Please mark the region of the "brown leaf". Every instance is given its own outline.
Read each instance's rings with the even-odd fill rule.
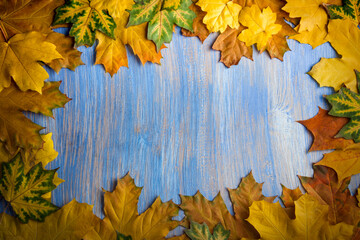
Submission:
[[[261,194],[262,184],[256,183],[252,176],[251,172],[247,177],[243,178],[238,188],[237,189],[229,190],[231,199],[234,207],[235,217],[230,214],[220,194],[220,193],[211,201],[207,200],[199,191],[193,196],[185,196],[181,195],[181,203],[180,208],[185,212],[185,216],[191,221],[207,224],[211,232],[217,224],[221,223],[225,229],[230,230],[230,235],[229,240],[239,239],[244,237],[251,238],[259,238],[257,231],[242,217],[249,216],[249,206],[255,201],[262,200],[271,201],[275,198],[266,198]]]
[[[303,195],[299,187],[295,189],[289,189],[284,186],[285,185],[280,185],[282,186],[282,194],[280,198],[282,201],[285,207],[285,210],[288,215],[291,219],[295,219],[295,201],[296,201]]]
[[[252,56],[253,50],[251,46],[247,47],[245,43],[239,40],[237,37],[244,28],[242,25],[239,29],[232,29],[228,27],[224,32],[220,34],[214,43],[212,49],[221,51],[221,57],[220,61],[224,63],[228,67],[233,65],[237,65],[242,57],[244,56],[252,60],[253,60]]]
[[[77,66],[84,65],[84,64],[81,59],[81,55],[82,53],[74,48],[74,38],[58,33],[54,32],[50,32],[46,37],[46,41],[51,43],[55,45],[56,46],[56,50],[62,55],[63,59],[56,59],[46,64],[58,73],[61,69],[62,68],[67,68],[74,71]]]
[[[319,107],[319,111],[316,116],[307,120],[297,121],[306,127],[310,131],[314,137],[313,143],[309,151],[325,150],[332,149],[343,149],[350,145],[354,143],[353,140],[347,140],[343,138],[333,138],[339,132],[341,128],[347,124],[349,120],[347,118],[337,117],[332,116],[328,115],[328,111],[323,109]]]
[[[353,225],[358,222],[359,216],[359,209],[356,204],[356,200],[355,197],[351,196],[348,186],[350,182],[350,176],[339,183],[336,173],[333,169],[323,166],[313,165],[314,173],[314,178],[298,176],[302,185],[308,193],[316,198],[320,203],[325,204],[329,206],[329,213],[328,217],[331,224],[336,224],[342,222]]]
[[[193,32],[190,31],[182,28],[181,32],[183,33],[181,34],[187,37],[192,37],[197,36],[200,40],[202,43],[207,38],[210,33],[206,26],[203,22],[203,19],[206,14],[206,12],[202,11],[201,8],[194,3],[189,7],[195,13],[197,17],[193,20]]]
[[[54,14],[54,9],[64,4],[65,0],[21,0],[23,1],[15,0],[0,0],[0,41],[6,41],[16,34],[28,32],[33,31],[38,31],[44,33],[50,33],[51,31],[50,27],[53,20]]]

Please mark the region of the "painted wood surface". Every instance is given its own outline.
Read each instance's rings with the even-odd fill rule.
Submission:
[[[129,50],[129,68],[122,68],[112,79],[100,65],[94,66],[95,48],[80,48],[83,53],[82,58],[86,65],[78,67],[75,72],[63,69],[58,76],[50,70],[51,80],[63,80],[61,90],[73,99],[64,109],[55,110],[55,120],[31,114],[32,119],[46,127],[46,132],[53,132],[53,139],[59,156],[49,167],[60,167],[58,175],[66,181],[53,192],[53,201],[60,207],[75,197],[78,201],[93,204],[95,213],[102,218],[102,189],[113,190],[116,180],[128,172],[135,178],[136,184],[144,187],[139,204],[139,210],[143,211],[159,194],[163,201],[173,200],[179,204],[179,194],[192,195],[199,189],[207,198],[212,198],[220,191],[230,207],[226,188],[235,188],[241,179],[252,170],[257,182],[265,182],[264,195],[281,195],[281,183],[290,188],[299,186],[297,175],[312,176],[311,163],[319,161],[323,152],[306,153],[312,141],[311,135],[296,121],[313,117],[318,112],[318,107],[329,108],[322,95],[331,93],[331,89],[321,88],[306,73],[322,57],[333,57],[337,54],[327,43],[313,50],[309,45],[301,45],[292,40],[288,41],[292,51],[285,54],[284,63],[276,59],[271,60],[267,54],[254,53],[254,61],[243,58],[239,65],[227,68],[219,61],[220,53],[210,49],[215,37],[211,36],[202,45],[197,38],[186,38],[180,35],[178,28],[172,42],[162,52],[164,57],[159,65],[146,63],[144,67]],[[354,178],[351,185],[352,189],[360,183],[359,178]]]

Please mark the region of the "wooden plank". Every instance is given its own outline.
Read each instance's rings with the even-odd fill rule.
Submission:
[[[81,48],[86,66],[81,66],[74,72],[63,70],[57,75],[51,72],[51,80],[64,80],[61,88],[72,100],[65,109],[55,111],[55,120],[35,116],[35,121],[47,127],[46,131],[51,131],[59,157],[51,164],[51,168],[60,167],[59,176],[66,180],[53,194],[54,203],[61,206],[74,198],[80,201],[95,205],[96,215],[102,216],[102,188],[112,190],[117,179],[128,172],[136,179],[136,184],[144,186],[138,210],[143,211],[159,194],[164,202],[171,199],[179,202],[178,194],[193,194],[199,189],[207,198],[212,198],[220,191],[230,207],[225,187],[234,188],[251,169],[257,181],[265,182],[264,191],[266,195],[281,194],[280,183],[292,188],[298,185],[297,175],[312,175],[311,163],[320,160],[322,152],[306,153],[312,140],[305,128],[294,121],[310,118],[316,114],[319,106],[329,108],[321,96],[330,93],[331,89],[321,88],[305,73],[322,57],[335,57],[335,51],[327,44],[312,50],[309,45],[301,45],[290,39],[289,43],[292,51],[285,54],[284,63],[276,59],[271,60],[266,53],[260,55],[254,52],[254,62],[243,58],[239,65],[227,68],[219,61],[220,53],[210,49],[215,36],[211,36],[202,46],[197,38],[183,38],[177,30],[172,42],[163,52],[164,57],[161,66],[147,63],[143,67],[137,58],[129,54],[129,69],[123,67],[112,79],[101,66],[94,66],[94,48]],[[352,189],[360,182],[358,177],[352,185]]]

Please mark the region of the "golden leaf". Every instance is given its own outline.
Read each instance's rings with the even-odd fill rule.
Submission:
[[[55,59],[59,59],[63,57],[56,51],[56,46],[49,42],[45,41],[45,37],[41,33],[35,32],[28,33],[15,35],[7,42],[0,42],[0,91],[7,87],[9,87],[11,83],[11,79],[13,79],[22,91],[33,90],[41,93],[44,82],[49,76],[45,69],[41,66],[40,61],[48,63]]]
[[[323,58],[313,67],[309,73],[321,86],[326,86],[333,87],[337,92],[344,83],[345,85],[354,92],[357,92],[357,86],[356,75],[354,69],[360,71],[360,30],[348,19],[344,20],[330,20],[328,27],[328,34],[326,38],[342,58],[335,58],[327,59]]]
[[[250,215],[247,220],[253,225],[260,234],[262,239],[266,240],[283,239],[297,239],[301,240],[306,239],[324,239],[328,240],[349,239],[353,233],[353,226],[343,223],[332,225],[327,221],[328,210],[328,206],[322,205],[315,199],[306,193],[295,202],[295,212],[296,218],[291,220],[279,203],[271,203],[263,201],[254,202],[250,208]]]
[[[228,26],[235,29],[239,27],[239,21],[238,17],[241,9],[241,6],[233,1],[225,0],[211,1],[213,0],[199,0],[196,4],[201,7],[202,10],[207,13],[203,20],[207,27],[210,32],[218,32],[216,31],[224,32]]]
[[[253,5],[251,8],[245,7],[241,12],[239,18],[240,23],[249,28],[242,31],[238,37],[240,41],[244,41],[248,47],[256,43],[257,44],[257,48],[261,53],[267,48],[268,42],[272,36],[280,32],[282,26],[275,23],[277,18],[276,13],[273,13],[270,7],[265,8],[262,12],[257,5]]]
[[[36,222],[31,220],[26,224],[21,224],[13,217],[4,213],[0,214],[0,238],[6,240],[60,240],[64,240],[81,239],[88,232],[92,230],[95,225],[100,221],[92,212],[92,206],[84,203],[78,203],[77,201],[73,200],[54,213],[47,217],[46,217],[44,222]]]
[[[173,229],[179,225],[178,221],[173,221],[172,218],[178,214],[178,207],[171,201],[164,203],[161,202],[160,198],[157,198],[151,206],[143,213],[139,215],[137,209],[138,199],[141,192],[141,188],[135,186],[133,179],[128,174],[123,178],[118,180],[117,186],[113,192],[105,192],[104,201],[104,206],[105,218],[96,228],[84,237],[85,240],[94,239],[115,239],[118,233],[126,237],[130,236],[132,240],[141,240],[145,239],[150,240],[155,240],[162,239]]]

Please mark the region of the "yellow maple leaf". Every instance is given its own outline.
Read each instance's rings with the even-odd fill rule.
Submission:
[[[239,18],[240,23],[249,29],[243,30],[238,36],[239,40],[245,42],[247,46],[249,46],[256,43],[259,51],[261,52],[265,50],[268,44],[269,39],[280,31],[282,27],[280,24],[276,24],[277,14],[273,13],[270,7],[265,8],[262,12],[257,5],[253,5],[252,8],[246,7],[241,11]]]
[[[31,32],[29,33],[15,35],[7,42],[0,42],[0,91],[7,87],[9,87],[11,83],[11,79],[13,79],[22,91],[33,90],[41,93],[44,82],[49,76],[45,69],[41,65],[39,61],[48,63],[55,59],[59,59],[63,57],[56,51],[56,45],[46,41],[44,35],[38,32]]]
[[[201,7],[204,12],[207,12],[203,20],[207,27],[210,32],[218,32],[216,31],[224,32],[228,26],[235,29],[239,27],[239,20],[238,20],[240,9],[241,11],[241,6],[233,1],[225,0],[220,0],[216,1],[210,0],[199,0],[196,4]]]
[[[333,87],[337,92],[344,83],[351,91],[357,92],[357,83],[354,69],[360,71],[360,31],[349,19],[343,20],[338,20],[330,20],[328,27],[328,34],[326,38],[341,57],[342,58],[334,58],[328,59],[322,58],[311,70],[308,74],[312,76],[321,86],[326,86]]]
[[[135,55],[139,57],[140,61],[144,64],[148,61],[159,64],[162,57],[160,51],[158,53],[154,43],[146,38],[147,23],[142,24],[126,28],[129,16],[129,14],[126,10],[131,8],[133,4],[132,0],[123,1],[122,4],[114,4],[117,2],[113,0],[107,0],[103,2],[96,0],[94,4],[100,9],[103,8],[108,9],[118,27],[114,31],[116,39],[112,39],[101,33],[97,32],[95,37],[100,41],[96,49],[96,60],[95,64],[102,64],[111,75],[115,74],[122,65],[128,67],[127,53],[125,46],[126,44],[130,45]]]
[[[309,239],[325,239],[329,240],[344,239],[350,239],[353,233],[354,226],[343,223],[339,223],[335,225],[331,225],[328,221],[328,206],[320,204],[315,198],[307,194],[305,194],[295,201],[295,212],[296,218],[293,220],[289,218],[284,208],[280,206],[279,202],[275,203],[271,203],[263,201],[254,202],[250,208],[250,215],[247,220],[253,225],[260,234],[262,239],[266,240],[281,239],[294,239],[298,240]]]
[[[346,178],[356,174],[360,173],[360,160],[359,162],[360,154],[360,143],[356,144],[353,144],[342,150],[336,150],[330,153],[324,154],[324,158],[315,165],[320,165],[329,167],[335,170],[338,176],[339,182]]]
[[[125,239],[140,240],[146,239],[151,240],[164,239],[168,233],[179,225],[179,223],[171,219],[178,214],[178,207],[171,201],[164,203],[158,197],[151,206],[143,213],[139,215],[137,210],[138,200],[141,192],[141,188],[136,186],[133,179],[128,174],[123,178],[118,180],[117,186],[113,192],[109,192],[105,191],[104,200],[104,206],[105,218],[95,229],[87,234],[83,239],[88,240],[111,239],[115,239],[118,234],[122,235]]]
[[[324,39],[327,33],[326,29],[326,25],[328,21],[328,15],[326,11],[325,6],[329,4],[333,4],[340,5],[342,1],[338,0],[287,0],[287,3],[282,9],[288,12],[291,18],[300,18],[300,22],[296,29],[300,33],[289,38],[297,40],[301,43],[305,43],[310,44],[314,48],[326,42]]]
[[[85,203],[78,203],[77,201],[73,200],[54,213],[46,217],[44,222],[38,222],[30,220],[27,224],[22,224],[15,218],[5,213],[0,214],[0,239],[9,240],[45,240],[43,239],[51,240],[80,239],[96,225],[100,221],[92,212],[92,206]]]

